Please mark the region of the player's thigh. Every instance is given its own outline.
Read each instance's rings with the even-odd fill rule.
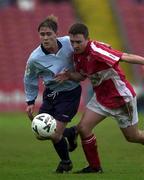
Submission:
[[[106,117],[93,111],[87,108],[80,121],[78,125],[78,130],[82,133],[90,133],[95,126],[105,118]]]
[[[138,125],[138,123],[135,124],[125,128],[121,128],[121,130],[123,134],[128,141],[132,141],[138,138],[139,134]]]

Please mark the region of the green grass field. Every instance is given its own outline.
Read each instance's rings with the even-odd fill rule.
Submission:
[[[95,128],[95,133],[97,136],[102,165],[104,170],[104,174],[92,174],[82,175],[73,174],[73,172],[59,175],[54,173],[54,171],[59,161],[59,159],[55,152],[53,147],[50,141],[40,141],[36,140],[31,130],[30,122],[24,113],[0,113],[0,179],[3,180],[59,180],[94,180],[98,179],[103,180],[139,180],[143,179],[144,175],[144,146],[137,144],[133,144],[126,142],[119,129],[115,121],[111,119],[107,119],[102,123]],[[79,140],[79,146],[75,152],[71,153],[71,158],[73,162],[74,166],[73,171],[77,170],[84,167],[86,163]],[[144,124],[142,116],[141,114],[140,118],[140,127],[143,127]],[[75,123],[79,120],[79,116],[72,121]]]

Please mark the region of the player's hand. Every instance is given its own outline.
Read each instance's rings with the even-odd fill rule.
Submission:
[[[28,105],[26,109],[27,114],[30,120],[32,121],[34,117],[33,115],[34,109],[34,104],[30,105]]]
[[[59,82],[60,83],[61,83],[69,79],[70,77],[70,71],[65,69],[63,72],[59,73],[56,75],[55,76],[55,81]]]

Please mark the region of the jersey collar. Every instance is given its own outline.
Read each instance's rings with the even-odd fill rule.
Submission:
[[[50,52],[46,50],[42,44],[41,43],[41,48],[43,52],[47,55],[51,53]],[[58,46],[60,50],[62,47],[62,46],[61,42],[57,40]]]

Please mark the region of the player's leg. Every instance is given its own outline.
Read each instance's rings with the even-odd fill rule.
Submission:
[[[67,142],[63,136],[63,133],[65,128],[67,124],[67,119],[64,117],[62,117],[64,111],[66,111],[64,107],[61,104],[61,100],[56,94],[56,97],[54,98],[49,95],[52,92],[48,89],[45,89],[43,96],[43,102],[39,110],[39,113],[47,113],[51,115],[55,118],[57,122],[57,126],[55,134],[50,138],[52,141],[54,147],[60,159],[60,163],[59,163],[57,168],[56,171],[57,173],[61,173],[70,171],[72,168],[72,163],[69,156],[68,147]],[[45,139],[43,138],[38,138],[41,140],[46,140],[46,137]],[[54,105],[56,104],[57,106]]]
[[[69,156],[68,147],[67,143],[64,137],[63,138],[63,133],[65,128],[67,124],[68,123],[62,123],[64,122],[57,121],[57,126],[55,134],[51,137],[51,139],[53,143],[55,149],[61,160],[57,167],[56,172],[59,173],[67,172],[71,170],[73,166],[72,167],[72,163]]]
[[[81,87],[79,85],[78,87],[70,91],[58,93],[60,94],[55,98],[54,102],[54,106],[53,117],[58,120],[57,128],[56,132],[58,136],[56,137],[62,137],[61,141],[54,143],[54,146],[56,150],[60,157],[60,152],[61,154],[61,161],[58,166],[56,172],[66,171],[66,172],[72,169],[72,162],[70,161],[68,149],[69,147],[65,138],[66,137],[67,137],[67,138],[70,145],[74,142],[71,140],[74,134],[75,136],[75,132],[72,127],[71,129],[70,127],[69,134],[67,132],[67,136],[65,135],[65,137],[63,136],[65,134],[64,132],[65,129],[68,122],[70,122],[76,113],[78,109],[80,100],[81,91]],[[63,149],[65,146],[65,152],[64,149]],[[65,154],[65,158],[64,156]]]
[[[66,111],[68,111],[64,113],[67,114],[71,120],[72,120],[72,119],[76,114],[77,113],[80,101],[81,91],[81,87],[79,86],[66,94],[67,97],[65,101],[62,105],[66,107]],[[69,152],[75,151],[74,150],[76,149],[77,145],[77,139],[78,135],[77,128],[76,126],[72,126],[74,127],[66,128],[64,131],[63,136],[67,138],[68,144],[69,148],[68,146]]]
[[[63,135],[63,136],[67,138],[68,142],[68,144],[69,148],[68,146],[69,152],[73,152],[77,147],[77,141],[78,135],[77,126],[73,126],[69,128],[65,128]]]
[[[96,139],[96,137],[93,133],[92,131],[94,127],[104,119],[109,114],[105,113],[105,112],[97,101],[95,94],[94,94],[87,105],[86,111],[85,112],[79,124],[78,123],[78,128],[79,134],[80,132],[82,146],[87,160],[89,164],[89,166],[77,172],[80,173],[85,173],[102,172],[100,160],[98,150]]]
[[[144,144],[144,131],[139,130],[138,128],[138,124],[134,124],[136,125],[132,125],[126,128],[121,128],[121,130],[123,133],[127,141],[134,143],[139,143]]]
[[[51,140],[56,151],[60,159],[60,163],[59,163],[57,168],[56,171],[57,173],[61,173],[70,171],[72,168],[73,167],[72,162],[70,159],[68,148],[68,146],[67,142],[63,136],[63,133],[65,128],[67,124],[68,123],[62,123],[64,122],[57,121],[57,127],[55,133],[49,137],[48,138],[39,136],[38,135],[35,137],[39,140]]]
[[[99,156],[97,144],[96,137],[93,133],[92,131],[95,126],[105,118],[105,116],[103,116],[97,113],[90,110],[91,109],[86,109],[86,110],[79,124],[78,125],[78,129],[81,139],[81,141],[84,153],[89,164],[88,167],[84,168],[76,173],[93,173],[102,172],[101,164]]]
[[[80,121],[77,126],[78,130],[78,133],[79,131],[81,137],[83,138],[87,138],[87,137],[92,135],[93,133],[92,131],[96,125],[102,121],[102,120],[106,117],[102,115],[96,112],[95,112],[88,108],[87,107]]]
[[[65,129],[68,122],[70,122],[76,113],[77,112],[80,100],[81,91],[81,87],[79,86],[73,90],[69,91],[62,92],[56,93],[55,96],[50,96],[51,94],[53,95],[54,93],[52,92],[48,89],[45,90],[43,98],[43,103],[40,109],[39,113],[45,112],[48,113],[54,117],[57,121],[57,126],[55,135],[52,137],[52,141],[55,149],[61,160],[56,170],[57,173],[61,173],[66,172],[72,169],[72,163],[69,156],[68,147],[67,142],[63,135]]]
[[[138,114],[136,104],[136,98],[134,98],[129,102],[127,103],[122,107],[117,110],[116,111],[116,116],[115,116],[118,121],[120,128],[122,132],[127,140],[127,141],[135,143],[144,143],[144,131],[139,130],[138,127]]]
[[[57,121],[56,125],[57,124],[56,130],[54,134],[47,138],[45,137],[36,136],[37,139],[40,140],[51,140],[55,149],[55,150],[57,153],[60,159],[60,164],[59,162],[58,166],[56,170],[56,173],[61,173],[70,171],[72,168],[73,167],[72,162],[70,159],[68,148],[68,146],[67,142],[63,136],[63,133],[67,124],[67,123],[62,122],[55,120]]]
[[[59,95],[55,97],[55,104],[53,103],[49,103],[54,101],[53,97],[50,96],[51,92],[48,88],[46,88],[43,94],[43,102],[40,108],[39,113],[41,113],[43,112],[51,114],[55,119],[58,119],[70,122],[72,119],[76,114],[77,113],[80,102],[81,92],[81,86],[79,86],[74,89],[70,91],[59,93],[58,93]],[[76,126],[69,128],[65,128],[63,135],[63,136],[67,138],[68,145],[68,149],[70,152],[74,151],[77,146],[77,139],[78,135],[77,131]],[[54,105],[55,107],[53,110],[53,107]]]

